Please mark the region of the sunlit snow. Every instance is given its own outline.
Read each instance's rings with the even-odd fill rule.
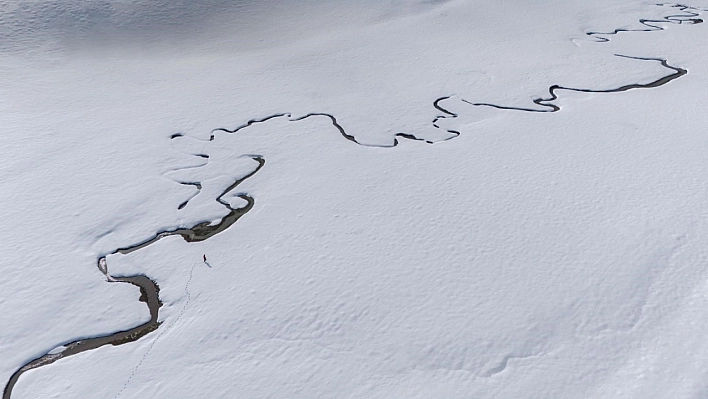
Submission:
[[[706,54],[708,1],[679,5],[638,1],[550,2],[288,0],[280,1],[10,1],[0,5],[0,164],[3,220],[0,265],[0,375],[5,385],[20,370],[11,398],[24,398],[496,398],[704,398],[708,393],[708,271],[707,135],[708,61]],[[144,274],[159,285],[159,326],[143,331],[137,340],[66,355],[89,340],[150,323],[150,314],[139,289],[119,278]]]

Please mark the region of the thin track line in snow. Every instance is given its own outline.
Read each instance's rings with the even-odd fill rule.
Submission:
[[[184,228],[160,232],[154,237],[140,244],[118,249],[114,253],[126,254],[142,248],[170,235],[181,235],[187,242],[202,241],[224,230],[250,210],[253,205],[253,199],[245,194],[237,195],[249,203],[246,207],[234,210],[221,198],[244,180],[254,175],[265,164],[265,159],[259,156],[250,156],[253,160],[258,162],[259,166],[231,186],[217,198],[217,202],[227,207],[232,212],[227,222],[213,226],[207,221],[188,229]],[[645,84],[628,84],[615,89],[599,90],[576,88],[553,85],[548,88],[548,98],[538,98],[532,101],[539,108],[512,107],[486,103],[476,103],[460,98],[460,100],[475,106],[530,112],[557,112],[561,107],[554,103],[558,98],[557,91],[568,91],[602,93],[619,92],[643,88],[654,88],[665,84],[686,74],[687,70],[669,65],[664,58],[643,58],[618,55],[617,56],[657,62],[674,72],[653,82]],[[611,40],[607,37],[624,32],[646,32],[664,30],[663,24],[701,24],[704,20],[697,17],[708,9],[694,7],[682,4],[656,4],[662,6],[680,9],[681,14],[668,15],[659,20],[640,19],[639,23],[646,28],[634,29],[617,29],[611,32],[585,32],[586,35],[598,41],[605,42]],[[216,132],[233,133],[247,127],[281,117],[294,121],[315,117],[326,117],[344,138],[359,145],[370,147],[395,147],[399,143],[398,138],[423,141],[428,144],[435,143],[406,133],[395,133],[392,145],[368,145],[357,141],[356,137],[346,132],[334,115],[321,112],[313,112],[297,118],[288,113],[275,114],[259,119],[253,119],[234,129],[214,129],[209,140],[202,141],[214,141]],[[12,390],[20,375],[26,370],[52,363],[57,360],[90,349],[84,349],[92,339],[84,339],[65,343],[66,350],[58,355],[46,354],[25,364],[11,376],[3,392],[2,399],[10,399]],[[118,398],[125,390],[159,339],[180,320],[191,300],[189,289],[196,263],[190,271],[189,278],[185,286],[186,303],[174,321],[162,331],[148,347],[146,352],[131,373],[124,386],[113,399]],[[438,125],[439,120],[458,118],[458,114],[444,107],[442,103],[452,96],[439,97],[433,104],[434,108],[441,112],[433,121],[433,127],[447,131],[451,135],[439,141],[445,141],[460,135],[459,131],[446,129]],[[140,330],[143,326],[127,331],[131,334],[123,339],[128,341],[113,344],[115,345],[133,341],[155,330],[159,326],[158,322],[153,329]],[[209,161],[209,154],[196,153],[191,154],[205,160],[203,165],[193,166],[187,168],[204,167]],[[129,278],[148,277],[141,275],[123,278],[120,282],[130,282],[144,289],[140,284],[128,280]],[[198,183],[190,182],[177,182],[184,185],[191,185],[199,188]],[[169,137],[175,139],[185,135],[181,133],[176,133]],[[159,304],[159,287],[155,286],[157,291],[155,295]],[[99,259],[99,269],[102,259],[105,263],[105,255]],[[180,207],[186,206],[186,201]]]
[[[147,350],[133,370],[131,372],[125,383],[118,393],[112,398],[115,399],[119,398],[128,386],[155,345],[162,336],[170,330],[173,326],[177,324],[185,312],[191,300],[191,295],[189,291],[189,285],[192,281],[194,270],[196,267],[197,263],[194,263],[190,271],[189,277],[185,285],[184,289],[187,299],[180,312],[172,323],[167,327],[158,335],[155,338],[149,345]]]

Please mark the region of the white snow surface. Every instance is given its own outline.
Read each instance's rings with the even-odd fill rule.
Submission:
[[[618,33],[602,43],[585,33],[647,28],[638,21],[680,14],[679,8],[638,1],[542,2],[460,0],[312,1],[12,1],[0,6],[0,190],[3,194],[0,254],[0,376],[4,382],[25,363],[77,339],[107,334],[143,323],[150,317],[134,286],[106,282],[95,261],[105,254],[111,275],[146,274],[161,286],[160,328],[135,342],[88,351],[24,373],[11,398],[501,398],[704,398],[708,393],[708,222],[706,106],[708,99],[708,24],[661,24],[663,31]],[[254,208],[226,231],[197,244],[172,236],[128,255],[107,255],[119,248],[137,244],[162,231],[220,219],[227,210],[214,200],[229,184],[256,169],[255,155],[265,158],[265,166],[223,198],[235,207],[245,203],[236,195],[246,193],[255,199]],[[674,72],[655,61],[616,57],[661,58],[689,73],[663,86],[616,93],[557,92],[560,112],[540,113],[475,106],[471,102],[539,109],[531,100],[548,96],[549,85],[599,90],[655,81]],[[329,113],[362,146],[343,137],[327,115],[299,119],[311,113]],[[275,114],[286,114],[230,133],[213,129],[232,129]],[[706,16],[707,1],[690,3]],[[432,103],[450,95],[438,104],[459,117],[439,111]],[[403,132],[435,144],[395,136]]]

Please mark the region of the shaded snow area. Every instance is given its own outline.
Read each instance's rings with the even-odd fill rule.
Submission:
[[[0,217],[0,369],[5,399],[68,398],[348,398],[543,399],[708,398],[708,112],[708,22],[708,0],[680,5],[627,0],[568,1],[395,0],[146,1],[10,0],[0,3]]]

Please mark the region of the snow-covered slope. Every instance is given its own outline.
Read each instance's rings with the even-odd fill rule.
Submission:
[[[83,352],[21,374],[11,398],[77,397],[266,398],[699,398],[706,394],[705,249],[708,240],[704,116],[708,79],[705,24],[694,23],[708,4],[692,4],[692,8],[634,2],[546,3],[461,1],[287,2],[90,2],[11,2],[3,10],[0,102],[3,236],[1,271],[0,374],[6,382],[18,368],[64,344],[137,326],[151,317],[134,286],[107,283],[96,262],[104,255],[112,276],[146,274],[160,286],[160,327],[134,342]],[[247,201],[254,206],[230,228],[197,243],[172,235],[125,255],[111,253],[144,242],[159,233],[216,221]],[[533,103],[555,85],[584,91],[552,89],[559,112]],[[220,194],[245,177],[234,190]]]

